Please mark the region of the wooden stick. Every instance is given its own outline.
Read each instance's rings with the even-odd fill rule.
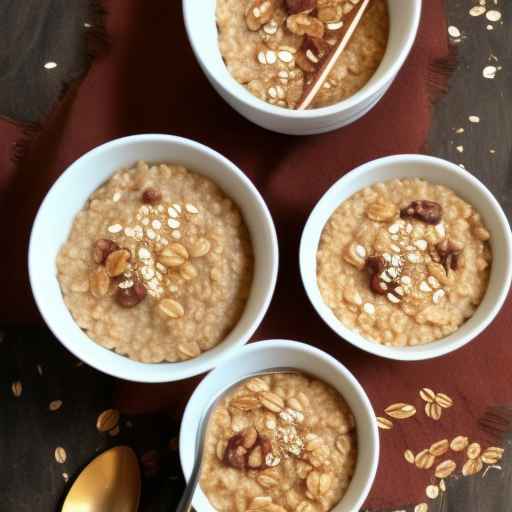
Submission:
[[[334,50],[326,60],[313,84],[308,92],[304,95],[302,100],[297,107],[297,110],[303,110],[307,109],[318,93],[339,58],[346,47],[359,24],[371,0],[363,0],[360,6],[356,8],[356,12],[350,24]]]

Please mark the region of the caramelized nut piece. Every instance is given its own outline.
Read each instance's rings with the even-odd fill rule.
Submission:
[[[183,306],[178,302],[172,299],[163,299],[159,305],[160,310],[166,315],[171,318],[175,319],[183,317],[185,313]]]
[[[343,11],[341,5],[329,5],[318,9],[317,14],[318,19],[323,22],[326,23],[338,22],[343,16]]]
[[[366,251],[365,247],[360,244],[356,242],[352,242],[351,244],[347,246],[344,252],[343,257],[344,260],[359,270],[361,270],[365,267],[366,261]]]
[[[308,12],[313,10],[316,6],[316,0],[286,0],[286,6],[289,14],[297,14],[303,12]]]
[[[303,40],[301,51],[305,54],[308,59],[314,63],[316,63],[323,59],[327,54],[330,47],[323,39],[306,35]]]
[[[113,252],[119,249],[119,245],[113,241],[108,239],[98,239],[94,245],[93,250],[93,259],[95,263],[100,264],[104,264],[108,256]]]
[[[110,286],[110,279],[107,273],[103,267],[99,267],[90,275],[90,289],[93,296],[97,298],[101,298],[107,294]]]
[[[457,270],[459,264],[459,260],[462,249],[458,246],[451,242],[446,239],[444,239],[435,246],[436,251],[438,256],[438,259],[442,264],[447,274],[449,270]]]
[[[253,0],[249,5],[246,11],[245,17],[247,26],[251,31],[257,31],[264,25],[269,22],[272,18],[275,8],[273,0]]]
[[[229,439],[224,455],[224,463],[227,465],[237,469],[244,469],[246,466],[246,462],[247,450],[243,446],[243,435],[240,433]]]
[[[292,15],[287,18],[287,29],[294,34],[301,36],[306,34],[313,37],[322,38],[324,35],[325,30],[324,25],[321,21],[316,18],[303,13]]]
[[[142,199],[143,203],[152,205],[156,204],[160,202],[162,198],[162,195],[160,191],[154,188],[150,187],[145,189],[142,195]]]
[[[410,203],[410,205],[400,211],[400,216],[403,218],[413,218],[432,225],[436,225],[441,221],[442,215],[442,209],[441,205],[435,202],[427,200],[418,200]]]
[[[375,293],[379,295],[384,295],[392,292],[399,285],[394,281],[386,282],[380,277],[385,268],[385,263],[382,257],[373,256],[366,259],[366,268],[370,273],[370,289]]]
[[[121,306],[126,308],[133,307],[137,305],[145,298],[146,294],[146,290],[144,286],[140,281],[136,280],[132,286],[128,288],[118,288],[115,296],[117,303]]]
[[[116,277],[120,275],[126,271],[128,267],[128,263],[131,256],[130,252],[126,249],[120,249],[110,253],[105,262],[106,271],[110,277]]]

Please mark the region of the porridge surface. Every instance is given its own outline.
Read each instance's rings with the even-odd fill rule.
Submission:
[[[447,187],[416,179],[403,179],[381,183],[365,188],[345,201],[336,209],[323,230],[317,255],[317,280],[322,297],[338,319],[347,327],[378,343],[394,346],[402,346],[424,344],[446,336],[453,332],[472,316],[482,299],[488,284],[492,254],[488,242],[490,235],[482,223],[479,213]]]
[[[354,418],[342,396],[329,385],[299,373],[257,376],[238,387],[219,404],[213,414],[208,427],[200,485],[215,510],[226,512],[246,512],[259,510],[266,512],[318,512],[331,510],[344,496],[354,473],[357,456],[357,440]]]
[[[150,166],[140,161],[135,168],[120,170],[91,195],[86,205],[76,216],[69,237],[57,257],[58,276],[65,302],[78,325],[98,344],[142,362],[181,361],[195,357],[222,341],[238,321],[244,309],[252,282],[253,258],[249,234],[238,209],[212,181],[181,166],[166,164]]]
[[[358,0],[217,0],[217,19],[220,51],[231,75],[257,97],[272,104],[287,108],[295,108],[304,94],[305,89],[318,73],[320,67],[336,43],[342,37],[344,18],[359,4]],[[389,18],[386,0],[373,0],[351,39],[310,108],[317,108],[333,104],[352,96],[370,80],[383,58],[387,44],[389,32]],[[299,10],[290,8],[291,4],[300,5]]]

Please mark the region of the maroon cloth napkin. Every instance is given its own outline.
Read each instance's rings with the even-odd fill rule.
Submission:
[[[185,37],[179,1],[112,0],[105,2],[110,49],[104,57],[97,59],[84,81],[75,87],[55,110],[17,168],[11,162],[12,146],[22,132],[8,122],[0,122],[0,172],[2,229],[1,236],[4,293],[0,299],[0,319],[4,322],[40,321],[29,290],[26,265],[28,234],[37,208],[50,185],[70,163],[92,147],[117,137],[142,132],[170,133],[196,139],[218,150],[242,168],[263,194],[277,225],[282,260],[277,288],[270,310],[254,339],[281,337],[306,341],[331,353],[352,370],[368,393],[378,414],[391,402],[406,401],[422,407],[416,392],[425,385],[453,396],[456,406],[445,413],[442,422],[435,423],[420,413],[412,419],[398,423],[392,431],[382,433],[382,452],[379,474],[368,505],[394,507],[423,500],[428,477],[404,462],[402,453],[407,446],[415,452],[444,437],[461,433],[478,437],[476,421],[486,404],[511,401],[509,376],[512,360],[507,334],[511,330],[510,301],[491,327],[474,343],[447,357],[426,362],[404,363],[380,359],[361,352],[335,336],[316,315],[307,300],[300,283],[297,254],[300,232],[311,208],[330,185],[350,169],[366,161],[389,154],[417,152],[423,149],[430,125],[431,101],[445,86],[447,66],[452,58],[447,42],[443,0],[425,1],[420,33],[410,57],[389,92],[369,115],[347,128],[328,134],[299,138],[279,135],[260,129],[239,116],[212,90],[198,67]],[[124,412],[141,413],[165,408],[177,414],[198,380],[160,385],[118,384],[117,402]]]

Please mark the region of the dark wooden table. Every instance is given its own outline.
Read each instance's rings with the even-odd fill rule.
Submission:
[[[126,443],[132,446],[142,458],[144,474],[142,510],[154,512],[174,510],[183,486],[176,449],[178,419],[171,413],[132,417],[122,416],[118,436],[99,433],[96,428],[96,419],[99,413],[111,406],[115,380],[83,365],[58,344],[46,329],[16,328],[2,330],[0,344],[0,512],[52,512],[57,510],[73,478],[94,455],[110,446]],[[458,44],[459,66],[452,79],[450,91],[436,106],[434,120],[427,148],[428,153],[462,164],[485,183],[497,197],[511,218],[512,212],[512,171],[511,167],[512,123],[512,30],[505,25],[490,31],[482,29],[483,19],[469,17],[468,10],[475,2],[468,0],[448,0],[447,5],[450,23],[462,30],[463,40]],[[499,474],[489,473],[486,483],[492,491],[488,502],[480,503],[478,510],[501,512],[512,510],[512,480],[510,467]],[[458,500],[443,505],[445,511],[470,512],[475,502],[473,486],[469,482],[457,488]],[[484,79],[481,72],[486,65],[502,66],[494,80]],[[54,449],[60,445],[66,449],[67,461],[59,465],[54,458]],[[13,397],[10,385],[19,380],[23,387],[20,398]],[[499,4],[505,21],[509,20],[511,5],[500,0]],[[48,411],[52,400],[62,400],[63,405],[57,412]],[[469,115],[479,116],[480,123],[470,123]]]

